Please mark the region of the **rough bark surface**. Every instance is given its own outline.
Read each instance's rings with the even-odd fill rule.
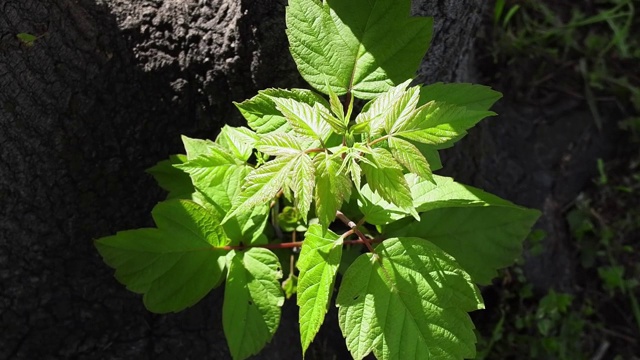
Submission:
[[[239,124],[240,119],[230,102],[247,98],[263,87],[304,87],[288,53],[284,27],[284,0],[0,0],[0,237],[0,359],[188,359],[220,359],[229,358],[221,326],[221,292],[215,291],[198,305],[179,314],[159,316],[146,312],[140,299],[117,283],[92,246],[92,240],[122,230],[150,225],[149,211],[163,196],[144,169],[180,149],[179,134],[211,138],[224,123]],[[464,80],[472,35],[478,25],[477,13],[481,0],[416,1],[414,12],[436,16],[436,35],[420,76],[430,81]],[[287,303],[278,334],[259,358],[286,359],[300,358],[296,308]],[[322,334],[309,355],[344,358],[344,348],[333,309]],[[31,47],[20,43],[15,35],[24,32],[40,36]]]

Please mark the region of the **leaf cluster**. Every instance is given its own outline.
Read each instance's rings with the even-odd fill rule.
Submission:
[[[502,95],[486,87],[468,84],[409,85],[431,37],[432,19],[409,17],[409,1],[375,0],[331,1],[291,0],[287,9],[287,29],[292,54],[302,75],[316,91],[303,89],[267,89],[236,105],[249,127],[224,127],[214,141],[182,137],[186,154],[173,156],[148,170],[169,194],[153,211],[156,228],[124,231],[95,241],[105,262],[116,269],[116,278],[130,290],[144,295],[145,307],[157,313],[177,312],[193,305],[214,288],[224,283],[223,327],[232,357],[240,360],[259,352],[276,332],[284,299],[295,295],[300,309],[301,346],[306,353],[324,320],[340,270],[344,273],[337,297],[340,326],[351,354],[359,360],[371,352],[381,359],[410,359],[428,356],[442,360],[475,356],[473,324],[466,313],[484,307],[476,283],[488,284],[496,269],[511,264],[538,213],[433,173],[441,167],[438,150],[452,145],[480,120],[495,114],[487,109]],[[358,114],[354,110],[356,98],[366,102]],[[282,249],[301,247],[300,253],[282,254]],[[282,257],[290,261],[288,273],[281,265]],[[346,224],[347,230],[339,231],[335,220]]]

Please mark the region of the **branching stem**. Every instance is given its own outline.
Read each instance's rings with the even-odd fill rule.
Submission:
[[[358,224],[347,218],[341,211],[337,211],[336,215],[338,219],[339,219],[345,224],[350,227],[359,238],[359,242],[360,241],[365,244],[365,245],[372,254],[377,254],[371,245],[371,241],[358,229]]]

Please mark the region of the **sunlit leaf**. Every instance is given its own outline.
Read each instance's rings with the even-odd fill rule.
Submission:
[[[376,247],[376,255],[370,253],[362,255],[350,266],[343,278],[336,301],[339,311],[339,323],[348,348],[355,359],[362,359],[371,352],[379,359],[452,359],[473,358],[475,354],[475,341],[474,326],[467,312],[483,308],[479,290],[473,284],[469,275],[463,271],[453,258],[427,240],[409,237],[388,239]]]
[[[105,262],[116,270],[115,277],[130,290],[136,293],[144,294],[144,304],[150,311],[158,313],[177,312],[193,305],[201,299],[218,283],[224,269],[226,251],[215,248],[226,245],[220,222],[206,210],[195,203],[187,200],[170,200],[158,204],[151,212],[158,228],[147,228],[120,232],[115,235],[96,240],[95,245]]]
[[[325,232],[320,225],[312,225],[306,233],[297,266],[300,271],[298,285],[297,303],[300,308],[300,329],[302,348],[304,353],[313,340],[324,320],[333,291],[333,287],[342,252],[342,239],[330,230]]]

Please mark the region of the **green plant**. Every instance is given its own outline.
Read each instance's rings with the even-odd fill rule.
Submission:
[[[150,311],[164,313],[180,311],[195,304],[211,290],[225,282],[223,326],[231,354],[238,360],[259,352],[277,330],[283,299],[296,293],[300,312],[300,331],[303,353],[310,346],[327,312],[339,268],[345,269],[336,300],[341,328],[353,357],[360,359],[372,352],[381,359],[406,359],[421,358],[454,359],[475,357],[475,328],[467,312],[484,307],[476,283],[489,284],[497,269],[509,265],[521,252],[521,243],[540,214],[433,172],[441,167],[438,150],[450,146],[482,119],[495,114],[487,110],[502,95],[486,87],[468,84],[435,84],[427,86],[408,86],[432,38],[432,18],[409,18],[410,1],[379,0],[373,3],[367,0],[340,1],[290,0],[286,16],[291,52],[303,77],[329,100],[311,90],[268,89],[237,105],[250,128],[225,126],[215,141],[183,138],[186,155],[176,155],[148,170],[170,194],[151,211],[157,227],[126,231],[97,240],[95,245],[107,264],[116,269],[116,278],[134,292],[144,294],[143,302]],[[278,256],[272,251],[301,247],[300,255]],[[279,283],[285,272],[279,258],[290,261],[286,281]],[[354,117],[355,98],[368,101]],[[366,252],[343,249],[344,245],[364,247]],[[347,226],[340,234],[335,219]]]
[[[514,61],[535,64],[537,68],[530,72],[535,77],[522,82],[529,91],[546,83],[561,84],[561,89],[571,94],[575,93],[575,88],[565,86],[573,82],[562,78],[573,72],[580,79],[583,93],[598,128],[603,129],[599,103],[613,95],[617,102],[632,113],[640,113],[640,79],[637,72],[630,71],[640,59],[640,42],[631,29],[640,26],[636,12],[637,0],[607,0],[566,3],[533,1],[518,1],[496,0],[493,13],[493,38],[490,44],[493,62],[502,66],[513,66]]]
[[[24,46],[28,47],[32,47],[37,40],[45,36],[46,34],[45,32],[44,34],[37,36],[32,34],[26,33],[17,33],[16,37]]]

